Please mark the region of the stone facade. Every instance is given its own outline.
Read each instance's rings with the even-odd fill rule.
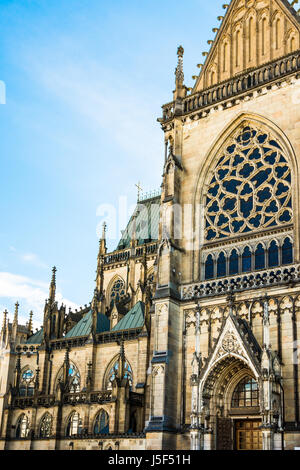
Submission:
[[[0,449],[150,449],[206,450],[215,449],[293,449],[300,446],[299,360],[300,322],[299,158],[300,154],[300,26],[298,14],[286,0],[232,0],[205,61],[193,90],[184,86],[183,47],[179,48],[173,101],[163,106],[163,116],[159,119],[165,136],[165,156],[161,199],[156,197],[143,202],[149,206],[160,204],[160,214],[157,239],[136,236],[140,208],[132,215],[130,240],[121,240],[117,251],[107,254],[104,228],[99,249],[96,286],[92,302],[79,311],[67,313],[55,300],[56,274],[54,270],[45,309],[43,330],[33,335],[30,326],[17,326],[17,306],[14,323],[10,325],[5,314],[1,335],[0,388]]]

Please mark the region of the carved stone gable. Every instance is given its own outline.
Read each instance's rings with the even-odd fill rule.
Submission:
[[[229,79],[249,69],[255,68],[299,49],[300,45],[300,23],[295,9],[283,0],[232,0],[224,16],[219,17],[222,22],[220,27],[215,29],[217,34],[214,40],[209,41],[211,48],[209,53],[203,52],[207,57],[192,93],[205,89]]]
[[[201,374],[202,378],[206,374],[208,370],[213,368],[218,361],[229,356],[234,356],[240,359],[247,364],[257,375],[260,370],[260,364],[253,346],[245,336],[239,323],[239,320],[230,314],[227,319],[218,339],[214,349],[211,355],[207,360],[206,365]]]

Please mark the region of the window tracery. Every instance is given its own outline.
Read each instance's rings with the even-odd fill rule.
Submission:
[[[22,374],[19,389],[19,395],[22,396],[33,396],[34,392],[34,373],[31,369],[27,368]]]
[[[112,384],[116,377],[118,376],[119,364],[118,359],[113,366],[109,371],[107,375],[106,382],[106,387],[107,391],[112,389]],[[131,367],[127,361],[125,361],[124,370],[124,378],[128,378],[129,382],[130,388],[132,388],[133,382],[132,371]]]
[[[239,383],[235,389],[232,398],[232,408],[255,407],[259,407],[259,389],[258,384],[251,376],[245,376]]]
[[[82,420],[78,412],[73,412],[69,418],[66,431],[66,436],[70,437],[72,436],[81,434],[83,429],[82,424]]]
[[[98,414],[95,420],[93,430],[95,435],[102,434],[108,434],[109,432],[109,417],[108,413],[103,410],[101,410]]]
[[[267,132],[262,131],[252,125],[245,127],[236,134],[226,146],[219,159],[207,191],[205,214],[205,241],[212,241],[239,234],[244,234],[261,229],[266,229],[282,225],[292,221],[291,171],[288,163],[278,142]]]
[[[47,413],[42,417],[40,427],[39,437],[44,438],[50,437],[52,433],[52,418],[50,414],[48,413]]]
[[[23,439],[28,437],[29,433],[29,421],[26,415],[24,414],[22,414],[19,418],[16,427],[16,438],[19,438]]]
[[[111,307],[112,307],[114,303],[118,303],[125,295],[126,294],[125,289],[125,282],[120,278],[113,283],[113,284],[110,295],[110,301]]]
[[[79,393],[80,391],[81,377],[78,368],[72,363],[70,363],[68,373],[69,385],[69,389],[70,393]],[[59,384],[59,383],[63,378],[63,367],[62,367],[59,372],[56,379],[56,383],[55,390],[56,390]]]

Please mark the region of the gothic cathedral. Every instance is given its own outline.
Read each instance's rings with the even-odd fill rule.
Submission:
[[[192,88],[185,87],[183,67],[184,50],[179,46],[175,89],[172,101],[165,105],[159,122],[164,133],[165,155],[161,193],[141,198],[115,251],[107,253],[105,225],[100,242],[93,300],[78,311],[68,311],[56,301],[56,271],[54,267],[42,328],[33,334],[32,319],[25,326],[18,323],[18,304],[11,324],[5,311],[1,332],[0,371],[0,449],[49,450],[93,449],[132,450],[292,450],[300,446],[300,112],[300,16],[288,0],[232,0],[225,10],[210,46]]]

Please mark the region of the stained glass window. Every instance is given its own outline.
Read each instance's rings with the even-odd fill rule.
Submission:
[[[226,258],[223,252],[219,255],[217,263],[217,277],[221,277],[226,276]]]
[[[113,306],[114,303],[118,303],[119,302],[121,298],[125,296],[125,284],[123,280],[121,279],[117,279],[114,283],[111,290],[110,299],[111,306]]]
[[[257,270],[266,268],[265,267],[265,251],[263,245],[260,243],[257,247],[255,253],[255,269]]]
[[[242,271],[243,273],[250,272],[252,267],[251,258],[251,251],[249,247],[245,247],[244,251],[243,249],[242,260]]]
[[[221,239],[233,235],[252,232],[258,229],[275,227],[292,221],[291,171],[282,149],[269,132],[263,132],[252,125],[245,127],[236,134],[221,153],[207,192],[205,208],[205,241]]]
[[[19,389],[19,395],[22,396],[33,396],[34,392],[34,372],[30,369],[26,369],[22,374]]]
[[[290,240],[289,238],[286,238],[282,247],[282,264],[289,264],[293,263],[293,245]]]
[[[52,432],[52,418],[50,414],[48,413],[46,413],[41,420],[39,436],[42,438],[46,438],[51,436]]]
[[[27,438],[29,433],[29,422],[27,416],[24,414],[22,414],[18,420],[16,427],[16,438]]]
[[[274,241],[272,241],[269,247],[268,254],[268,266],[271,267],[275,267],[279,265],[279,252],[277,243]]]
[[[78,412],[73,412],[69,418],[66,431],[66,436],[70,437],[76,435],[78,435],[82,433],[82,420]]]
[[[243,407],[259,407],[259,390],[258,383],[251,377],[248,376],[241,380],[241,382],[237,386],[234,391],[232,398],[232,407],[236,408]]]
[[[234,249],[231,253],[229,260],[229,275],[233,275],[238,274],[239,270],[239,258],[237,250]]]
[[[109,415],[103,409],[97,416],[95,420],[94,427],[94,434],[108,434],[109,432]]]
[[[81,379],[79,371],[75,365],[71,363],[70,363],[68,375],[69,377],[69,383],[70,393],[79,393],[80,391],[80,387]],[[55,388],[56,390],[59,384],[59,381],[63,379],[63,367],[62,367],[59,372],[56,379],[56,386]]]
[[[212,255],[209,255],[206,261],[205,266],[205,278],[206,280],[211,279],[214,277],[214,261]]]
[[[109,390],[113,389],[112,388],[112,383],[116,377],[117,376],[118,376],[119,363],[117,360],[114,365],[110,370],[107,377],[106,384],[106,388]],[[132,370],[128,362],[126,360],[124,367],[124,378],[129,378],[129,383],[131,389],[132,386]]]

